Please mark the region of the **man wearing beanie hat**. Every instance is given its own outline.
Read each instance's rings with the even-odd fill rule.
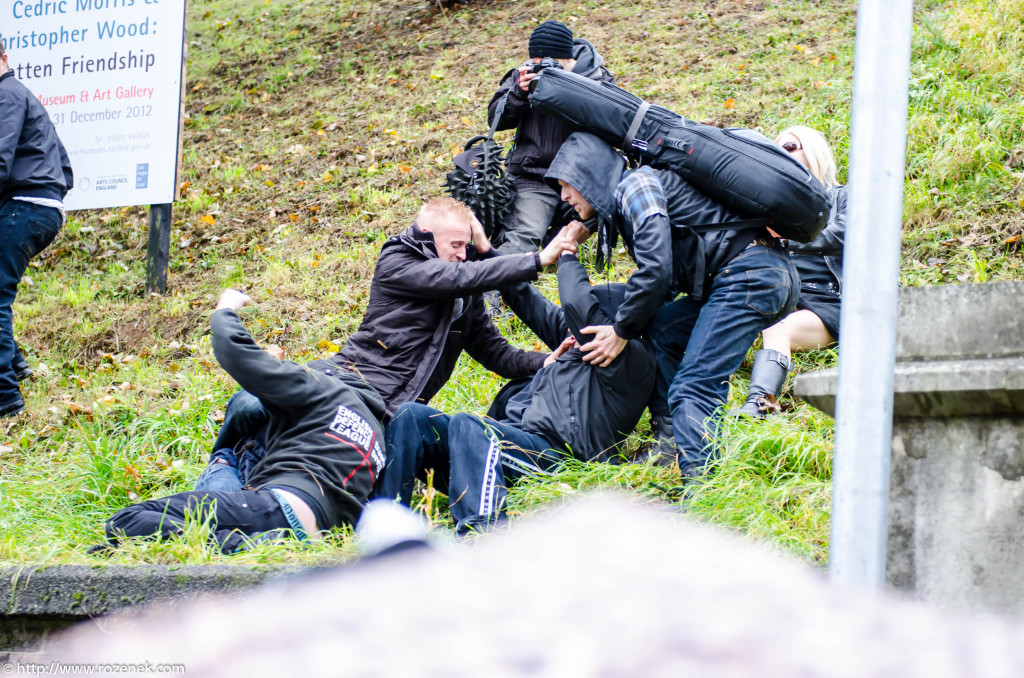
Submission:
[[[570,28],[559,21],[550,20],[542,23],[532,32],[529,41],[529,61],[505,74],[489,105],[487,122],[492,123],[502,100],[508,98],[496,129],[516,129],[514,146],[509,156],[508,167],[516,182],[516,195],[512,211],[505,225],[492,238],[499,251],[509,253],[537,251],[551,223],[560,201],[559,195],[544,182],[544,176],[557,151],[573,131],[562,119],[530,109],[528,98],[529,83],[538,75],[531,70],[545,58],[554,59],[563,69],[597,80],[614,84],[615,79],[603,65],[603,59],[588,41],[574,37]],[[499,302],[496,295],[488,300],[493,312]]]

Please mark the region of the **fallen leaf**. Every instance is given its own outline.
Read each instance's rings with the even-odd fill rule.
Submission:
[[[73,416],[80,416],[88,420],[91,420],[93,415],[92,411],[73,402],[68,405],[68,412]]]
[[[736,105],[734,98],[728,98],[724,103],[725,108],[730,109],[734,109]]]

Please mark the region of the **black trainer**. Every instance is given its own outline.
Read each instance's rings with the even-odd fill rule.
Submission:
[[[25,408],[25,403],[20,397],[7,406],[0,408],[0,418],[11,417],[15,416],[22,412]]]
[[[34,373],[27,361],[22,358],[20,360],[16,360],[11,366],[16,378],[20,382],[28,378]]]

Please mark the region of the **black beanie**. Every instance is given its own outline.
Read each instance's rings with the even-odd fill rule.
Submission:
[[[563,23],[553,20],[548,20],[539,25],[532,33],[529,42],[529,58],[538,58],[549,57],[557,59],[572,59],[574,43],[571,29]]]

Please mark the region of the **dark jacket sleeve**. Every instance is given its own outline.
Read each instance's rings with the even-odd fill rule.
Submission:
[[[415,259],[405,256],[393,256],[382,257],[375,273],[374,283],[383,291],[400,296],[427,299],[438,299],[462,297],[520,282],[535,280],[541,268],[539,253],[525,253],[521,254],[486,258],[480,261],[449,262],[438,259]]]
[[[500,290],[505,303],[553,352],[565,337],[568,330],[562,308],[548,300],[535,286],[529,283],[520,283]]]
[[[581,345],[590,341],[579,332],[584,327],[594,325],[611,324],[612,320],[601,309],[597,300],[591,292],[591,283],[584,267],[574,255],[563,255],[559,261],[558,276],[559,294],[562,309],[570,331]]]
[[[650,216],[642,223],[634,225],[634,257],[637,269],[628,280],[624,301],[617,312],[614,325],[617,335],[628,340],[637,337],[657,309],[663,304],[672,280],[673,258],[670,221],[667,215]]]
[[[223,369],[243,388],[259,398],[268,407],[287,412],[298,410],[320,392],[317,374],[293,362],[278,360],[257,345],[242,323],[237,313],[229,309],[220,309],[211,316],[212,345],[215,357]]]
[[[498,125],[497,130],[513,129],[517,127],[523,114],[529,107],[528,92],[524,92],[518,85],[518,69],[512,69],[506,74],[492,98],[488,106],[488,125],[493,124],[499,102],[510,92],[504,111]]]
[[[469,301],[473,305],[467,312],[471,313],[465,349],[472,358],[488,369],[507,379],[514,379],[533,375],[542,367],[547,354],[519,349],[511,345],[492,323],[484,308],[483,301],[479,296]]]
[[[0,88],[0,111],[4,111],[0,117],[0,193],[5,190],[10,177],[15,155],[25,119],[26,112],[18,97],[10,89]]]
[[[61,169],[64,176],[65,184],[67,190],[71,190],[74,186],[74,178],[70,160],[66,150],[61,140],[57,136],[56,141],[59,153],[61,164]]]
[[[841,256],[843,248],[847,215],[847,194],[845,186],[838,186],[832,192],[831,196],[833,204],[828,223],[825,228],[816,239],[809,243],[802,243],[790,241],[788,246],[791,251],[801,254],[817,254],[831,256]]]

